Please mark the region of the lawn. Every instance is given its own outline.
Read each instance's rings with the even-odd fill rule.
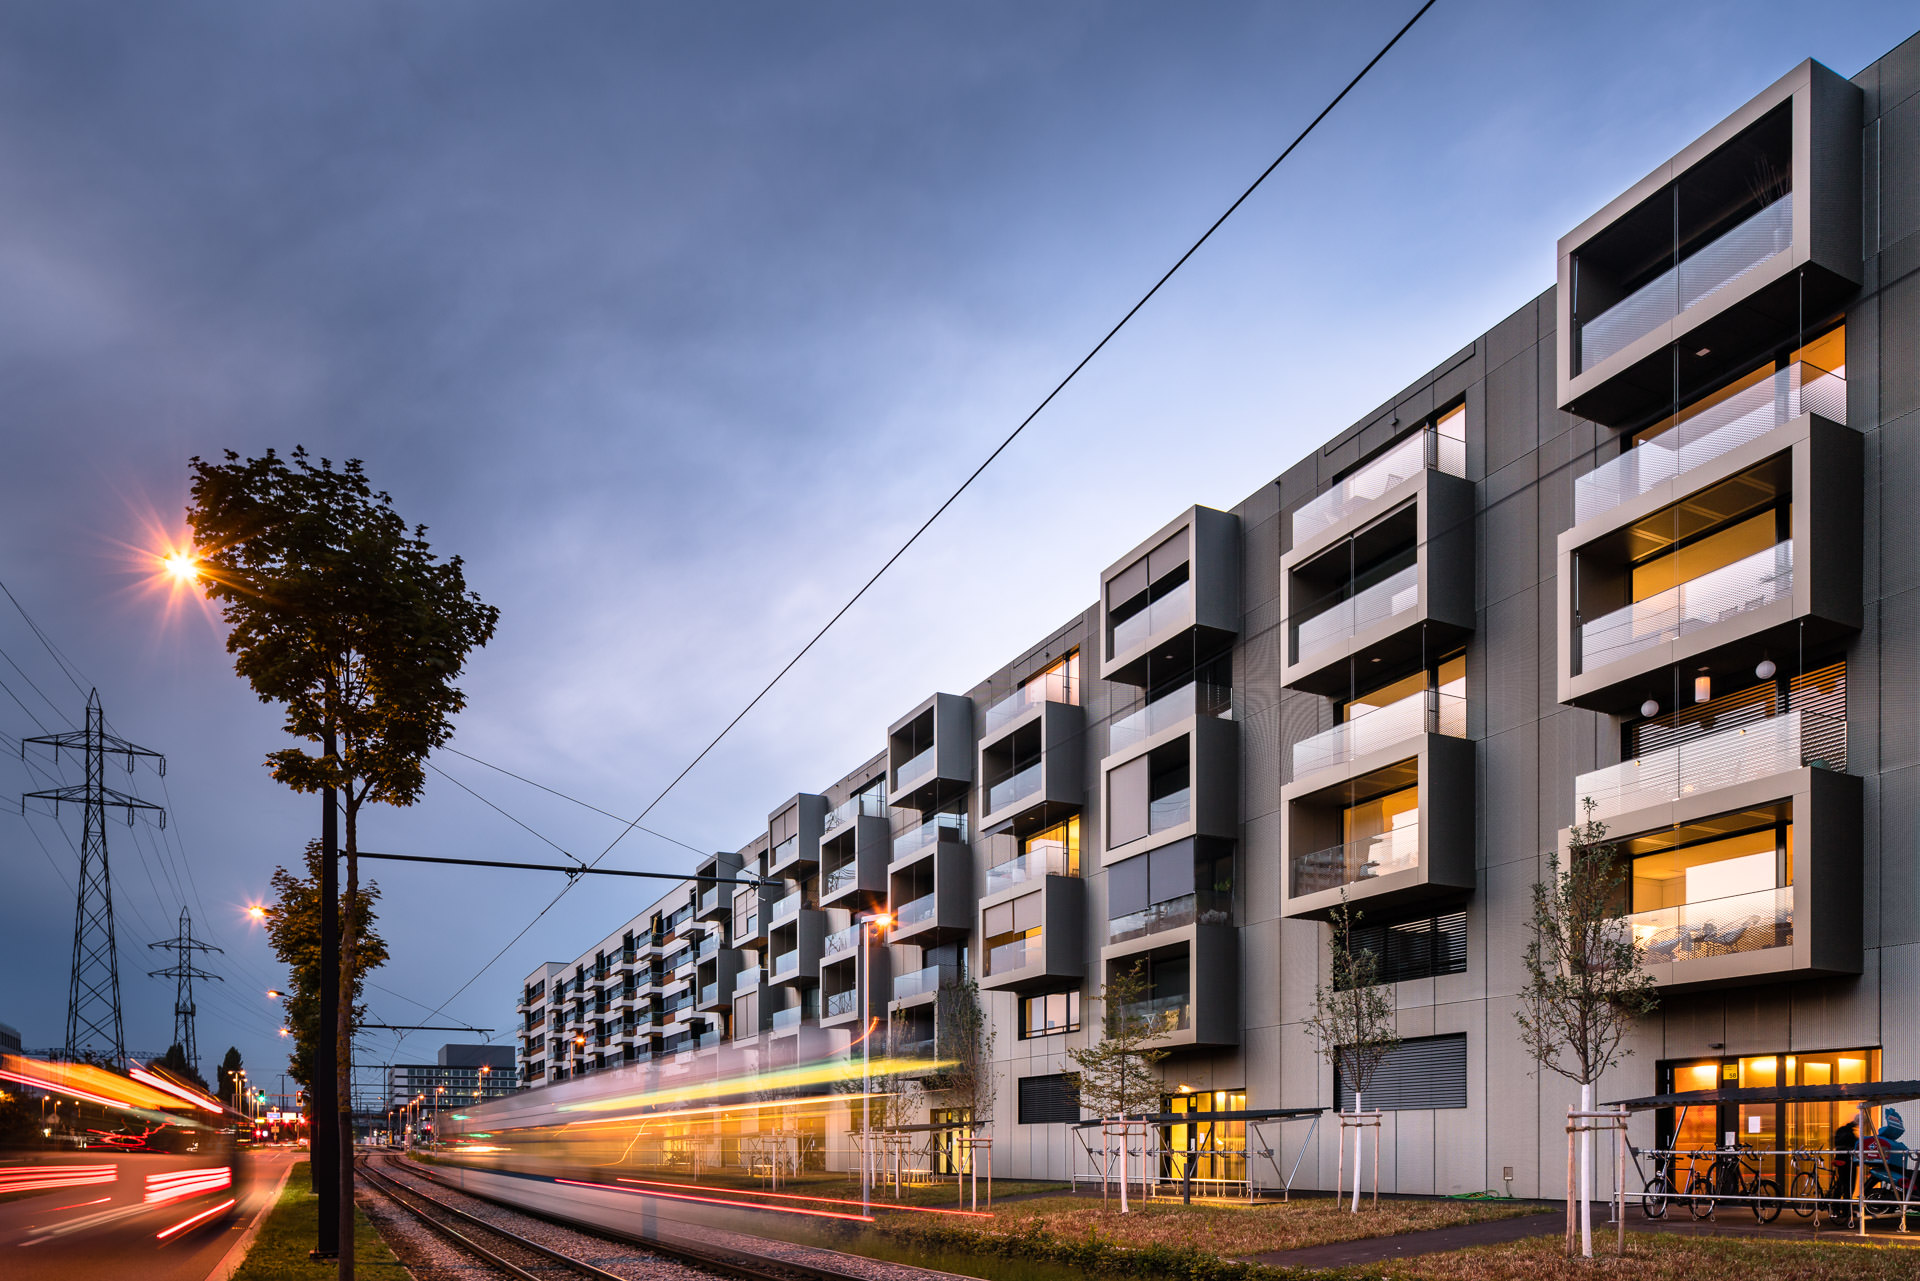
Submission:
[[[1350,1213],[1341,1202],[1326,1196],[1302,1196],[1285,1203],[1248,1206],[1184,1205],[1163,1200],[1134,1205],[1126,1216],[1119,1213],[1117,1197],[1105,1208],[1098,1199],[1083,1196],[1044,1198],[996,1205],[992,1221],[977,1221],[979,1228],[1001,1234],[1045,1233],[1061,1240],[1094,1238],[1125,1248],[1195,1249],[1230,1258],[1507,1218],[1539,1211],[1537,1207],[1497,1201],[1439,1200],[1382,1200],[1376,1208],[1363,1201],[1360,1214]]]
[[[1375,1265],[1390,1277],[1422,1281],[1589,1281],[1597,1277],[1629,1278],[1633,1281],[1748,1281],[1751,1277],[1794,1281],[1909,1281],[1920,1273],[1920,1251],[1909,1246],[1629,1233],[1627,1257],[1613,1257],[1611,1236],[1603,1243],[1596,1233],[1594,1260],[1566,1259],[1559,1234]]]
[[[309,1164],[304,1161],[296,1163],[280,1196],[232,1281],[332,1281],[338,1266],[334,1261],[315,1261],[308,1258],[317,1230],[318,1200],[310,1186]],[[355,1244],[356,1275],[370,1281],[410,1281],[409,1276],[370,1223],[356,1211]]]

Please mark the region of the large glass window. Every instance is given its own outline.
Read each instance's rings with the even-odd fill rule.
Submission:
[[[1686,846],[1633,860],[1632,869],[1632,911],[1641,912],[1735,897],[1792,884],[1792,829],[1789,823]]]
[[[1050,993],[1023,997],[1020,1002],[1019,1038],[1030,1039],[1078,1031],[1081,1027],[1081,994],[1077,989],[1068,992]]]
[[[1233,850],[1226,842],[1190,838],[1109,866],[1107,881],[1110,944],[1196,923],[1223,924],[1232,922]]]
[[[1694,1172],[1707,1172],[1716,1150],[1740,1143],[1761,1153],[1762,1172],[1784,1189],[1790,1188],[1793,1173],[1786,1152],[1831,1150],[1836,1130],[1858,1118],[1856,1104],[1820,1103],[1706,1104],[1660,1111],[1656,1120],[1659,1145],[1678,1151],[1676,1184],[1684,1190]],[[1876,1048],[1866,1048],[1794,1054],[1779,1053],[1673,1062],[1662,1066],[1660,1081],[1662,1092],[1857,1084],[1881,1079],[1881,1052]],[[1831,1157],[1821,1156],[1816,1159],[1823,1187],[1831,1175]],[[1881,1108],[1870,1108],[1869,1133],[1882,1125]]]
[[[1173,1181],[1187,1180],[1189,1162],[1194,1183],[1234,1184],[1246,1182],[1246,1129],[1244,1120],[1207,1120],[1210,1114],[1245,1112],[1247,1095],[1243,1089],[1190,1092],[1185,1090],[1165,1097],[1165,1112],[1194,1119],[1164,1126],[1161,1177]]]
[[[1343,810],[1343,838],[1350,845],[1356,842],[1373,840],[1403,828],[1418,828],[1418,785],[1385,794]]]

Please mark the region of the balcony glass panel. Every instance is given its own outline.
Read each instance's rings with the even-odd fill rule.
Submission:
[[[696,952],[697,958],[701,960],[710,959],[716,955],[720,949],[720,937],[716,932],[703,938],[698,945]]]
[[[1076,704],[1076,691],[1071,677],[1066,671],[1050,671],[1025,683],[987,709],[983,719],[984,731],[989,734],[1012,721],[1031,708],[1049,702]]]
[[[1679,962],[1713,956],[1751,952],[1791,945],[1793,936],[1793,886],[1788,886],[1634,913],[1624,918],[1649,963]]]
[[[824,1014],[828,1017],[833,1017],[852,1014],[857,1010],[858,990],[848,990],[840,992],[828,994],[825,1000]]]
[[[1419,568],[1414,563],[1300,623],[1296,630],[1296,651],[1301,662],[1316,653],[1349,639],[1366,628],[1415,608],[1419,601]]]
[[[937,895],[929,894],[902,905],[896,915],[896,928],[905,928],[921,924],[934,918],[937,904]]]
[[[795,1006],[784,1008],[774,1011],[772,1018],[772,1026],[774,1030],[781,1030],[793,1028],[800,1026],[803,1012],[801,1007]]]
[[[919,781],[933,771],[935,763],[935,747],[931,745],[900,766],[896,773],[896,788],[902,788]]]
[[[742,969],[735,978],[735,990],[739,993],[751,992],[759,987],[764,980],[764,970],[758,966]]]
[[[768,864],[769,868],[778,868],[793,860],[798,855],[798,839],[796,835],[781,842],[773,848]]]
[[[1454,737],[1466,737],[1466,698],[1434,690],[1417,692],[1296,743],[1293,748],[1293,777],[1298,778],[1389,748],[1422,734],[1442,734]]]
[[[1044,959],[1044,935],[1037,932],[1032,935],[991,947],[988,951],[986,973],[990,975],[1003,975],[1033,965],[1041,964]]]
[[[883,796],[876,791],[862,791],[828,813],[824,821],[823,832],[831,832],[851,824],[860,816],[884,817],[887,812],[887,807]]]
[[[1793,196],[1790,192],[1579,327],[1579,368],[1589,370],[1642,336],[1714,296],[1792,245]]]
[[[724,1038],[722,1033],[717,1029],[713,1029],[699,1035],[696,1043],[699,1048],[708,1048],[720,1045]]]
[[[797,973],[799,966],[799,958],[797,949],[779,955],[773,958],[771,973],[777,979],[788,975]]]
[[[1417,866],[1419,857],[1419,829],[1416,823],[1393,828],[1385,832],[1326,849],[1295,855],[1291,858],[1291,893],[1294,897],[1335,889]]]
[[[1825,371],[1805,362],[1796,362],[1731,394],[1713,396],[1683,411],[1674,426],[1652,438],[1644,438],[1628,451],[1575,480],[1576,524],[1611,510],[1760,437],[1807,411],[1842,424],[1846,423],[1846,380],[1842,374]]]
[[[1783,542],[1587,622],[1580,627],[1580,658],[1583,669],[1598,668],[1789,596],[1793,585],[1793,543]]]
[[[1349,474],[1331,489],[1300,506],[1291,517],[1295,544],[1339,523],[1396,486],[1432,468],[1462,478],[1466,473],[1465,439],[1428,428],[1408,436],[1381,455]]]
[[[892,1055],[899,1058],[914,1059],[930,1059],[934,1056],[935,1042],[931,1035],[912,1039],[901,1039],[895,1042],[892,1048]]]
[[[1108,943],[1118,943],[1195,924],[1231,924],[1231,895],[1205,890],[1153,904],[1143,910],[1112,919],[1109,923]]]
[[[1185,621],[1190,616],[1191,582],[1189,578],[1143,609],[1112,626],[1112,654],[1118,655],[1126,652],[1168,629]]]
[[[858,947],[862,926],[856,923],[826,936],[823,945],[823,956],[831,958],[845,953],[851,953]]]
[[[770,922],[777,923],[796,916],[804,904],[805,896],[803,890],[794,890],[775,902],[772,906],[770,914]]]
[[[698,1004],[703,1007],[710,1007],[718,1003],[719,997],[719,985],[716,983],[703,986],[700,991]]]
[[[851,861],[846,864],[828,871],[823,878],[822,887],[823,895],[832,895],[854,887],[858,881],[858,863]]]
[[[987,812],[996,813],[1041,791],[1043,780],[1043,762],[1038,761],[1003,781],[989,786]]]
[[[1591,797],[1595,804],[1593,818],[1600,819],[1761,778],[1810,764],[1826,764],[1836,741],[1844,742],[1844,721],[1800,708],[1779,715],[1698,738],[1575,778],[1575,820],[1584,819],[1584,802]]]
[[[967,838],[967,820],[964,814],[942,813],[894,837],[892,855],[895,862],[929,848],[942,838],[964,842]]]
[[[1181,994],[1138,1001],[1121,1007],[1123,1018],[1140,1020],[1147,1028],[1150,1035],[1166,1035],[1189,1028],[1191,1024],[1191,1001],[1187,995]]]
[[[1191,815],[1191,787],[1185,787],[1161,797],[1150,799],[1148,829],[1150,834],[1162,832],[1189,822]]]
[[[895,977],[893,984],[893,999],[900,1000],[935,993],[943,981],[954,982],[958,977],[958,967],[949,965],[933,965]]]
[[[1050,844],[1040,848],[1031,848],[1013,858],[989,868],[987,874],[986,894],[990,895],[1042,876],[1078,876],[1077,863],[1071,850],[1061,844]]]
[[[1189,682],[1112,721],[1109,730],[1109,755],[1125,750],[1189,719],[1199,716],[1232,717],[1231,687],[1207,682]]]

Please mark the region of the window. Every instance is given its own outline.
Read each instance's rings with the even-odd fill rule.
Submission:
[[[1232,919],[1233,851],[1230,843],[1214,840],[1189,838],[1109,866],[1107,879],[1108,895],[1109,943],[1196,923],[1229,924]]]
[[[1761,828],[1634,859],[1632,865],[1632,910],[1637,913],[1738,897],[1783,887],[1792,884],[1792,827],[1790,823]]]
[[[1081,1116],[1079,1102],[1064,1074],[1020,1078],[1018,1082],[1018,1123],[1024,1125],[1080,1122]]]
[[[1190,738],[1183,736],[1112,770],[1108,775],[1108,848],[1115,848],[1148,835],[1172,829],[1188,821],[1191,814],[1190,765]]]
[[[986,909],[982,917],[983,944],[986,950],[986,975],[1005,974],[1043,960],[1044,892],[1036,891]]]
[[[1081,1027],[1081,993],[1077,990],[1045,994],[1021,998],[1020,1005],[1019,1039],[1030,1039],[1078,1031]]]
[[[1467,1106],[1466,1063],[1466,1037],[1464,1033],[1405,1040],[1380,1063],[1362,1101],[1367,1109],[1388,1111],[1463,1108]],[[1341,1109],[1350,1110],[1354,1104],[1352,1088],[1335,1069],[1336,1102]]]
[[[1377,960],[1379,982],[1390,983],[1466,972],[1466,912],[1458,912],[1391,923],[1362,922],[1354,927],[1351,940],[1355,951],[1371,951]]]
[[[1080,876],[1081,827],[1079,815],[1073,815],[1063,822],[1036,833],[1022,841],[1022,851],[1030,876],[1053,875]]]

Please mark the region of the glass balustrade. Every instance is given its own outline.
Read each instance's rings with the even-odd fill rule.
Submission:
[[[1040,792],[1043,784],[1043,762],[1037,761],[1003,781],[991,785],[988,790],[987,813],[997,813]]]
[[[776,1031],[800,1027],[803,1012],[801,1007],[795,1006],[780,1009],[773,1012],[772,1019],[772,1028]]]
[[[1232,718],[1232,687],[1208,682],[1189,682],[1144,704],[1112,721],[1109,728],[1109,754],[1118,753],[1197,716]]]
[[[1708,300],[1778,254],[1790,250],[1792,242],[1793,194],[1786,194],[1596,316],[1578,325],[1579,365],[1583,371],[1594,367],[1646,334]]]
[[[856,860],[826,872],[822,880],[823,896],[829,896],[854,887],[858,883],[859,871]]]
[[[743,969],[735,976],[735,993],[743,993],[752,991],[758,988],[764,981],[765,973],[762,967],[757,966]]]
[[[774,957],[771,972],[776,979],[797,973],[799,966],[799,958],[797,949]]]
[[[1793,543],[1782,542],[1580,625],[1580,662],[1583,670],[1598,668],[1790,596],[1793,585]]]
[[[911,1059],[930,1059],[934,1057],[935,1049],[935,1039],[929,1035],[909,1039],[904,1037],[893,1043],[891,1057]]]
[[[1296,897],[1338,888],[1419,866],[1419,829],[1417,824],[1409,824],[1383,833],[1321,850],[1295,855],[1291,858],[1291,894]]]
[[[941,839],[955,840],[963,842],[967,840],[967,820],[964,814],[943,813],[894,836],[892,854],[894,862],[909,857],[931,847]]]
[[[828,994],[824,1004],[824,1013],[827,1018],[853,1014],[857,1010],[858,1000],[858,991],[850,990]]]
[[[1296,661],[1305,661],[1317,653],[1350,639],[1365,629],[1415,608],[1419,602],[1419,566],[1412,564],[1298,624],[1295,633]]]
[[[934,965],[897,976],[893,982],[893,999],[902,1000],[937,992],[943,980],[949,982],[958,981],[958,967],[949,965]]]
[[[1648,964],[1662,964],[1790,946],[1793,938],[1793,887],[1788,886],[1634,913],[1623,918]]]
[[[1188,620],[1191,614],[1191,579],[1181,583],[1143,609],[1123,620],[1114,623],[1112,629],[1112,654],[1117,656]]]
[[[797,835],[788,838],[774,847],[769,858],[768,865],[770,869],[775,869],[783,866],[797,858],[799,848]]]
[[[803,890],[795,890],[775,901],[772,906],[769,919],[771,923],[778,923],[796,916],[805,904],[805,895]]]
[[[1596,820],[1720,789],[1808,765],[1831,767],[1844,762],[1845,723],[1841,719],[1796,708],[1782,714],[1713,733],[1578,776],[1575,781],[1575,821],[1585,821],[1585,801],[1592,799]]]
[[[937,894],[927,894],[901,906],[896,915],[895,922],[896,929],[904,929],[922,924],[933,919],[936,914]]]
[[[1442,734],[1454,737],[1466,737],[1466,699],[1461,696],[1428,689],[1379,707],[1296,743],[1292,749],[1293,777],[1297,779],[1393,747],[1422,734]]]
[[[719,985],[715,983],[706,985],[700,989],[698,1004],[703,1007],[710,1007],[718,1003],[719,997]]]
[[[895,789],[903,788],[919,781],[932,773],[935,763],[935,747],[931,745],[900,766],[895,775]]]
[[[1129,1003],[1120,1007],[1122,1018],[1142,1023],[1151,1035],[1166,1035],[1189,1028],[1191,1024],[1191,1000],[1185,994],[1160,997]]]
[[[1118,943],[1195,924],[1231,924],[1232,895],[1210,891],[1201,891],[1153,904],[1142,910],[1113,918],[1109,922],[1108,942]]]
[[[827,935],[823,944],[823,955],[828,958],[855,951],[858,947],[863,926],[857,923]]]
[[[1296,510],[1292,517],[1293,540],[1297,544],[1339,523],[1395,487],[1431,468],[1462,478],[1466,473],[1465,440],[1427,428],[1408,436]]]
[[[1077,701],[1073,680],[1064,672],[1050,672],[1026,682],[988,708],[983,717],[984,732],[990,734],[1017,718],[1030,709],[1048,702],[1072,704]]]
[[[1845,424],[1847,392],[1845,377],[1799,361],[1731,395],[1707,399],[1681,412],[1678,421],[1666,431],[1639,444],[1575,480],[1575,519],[1577,524],[1599,516],[1772,431],[1806,412]]]
[[[697,1040],[697,1046],[702,1049],[714,1047],[720,1045],[724,1039],[722,1032],[717,1029],[713,1029],[700,1034]]]
[[[823,824],[823,832],[832,832],[850,825],[860,816],[883,817],[888,813],[884,797],[875,792],[860,792],[828,813]]]
[[[1149,800],[1148,829],[1150,834],[1162,832],[1186,823],[1191,818],[1191,787]]]
[[[1077,868],[1070,852],[1064,845],[1052,844],[1042,848],[1030,849],[991,867],[987,871],[986,894],[991,895],[1043,876],[1078,876]]]
[[[1038,933],[992,947],[988,950],[986,974],[991,975],[1003,975],[1044,961],[1044,936]]]

